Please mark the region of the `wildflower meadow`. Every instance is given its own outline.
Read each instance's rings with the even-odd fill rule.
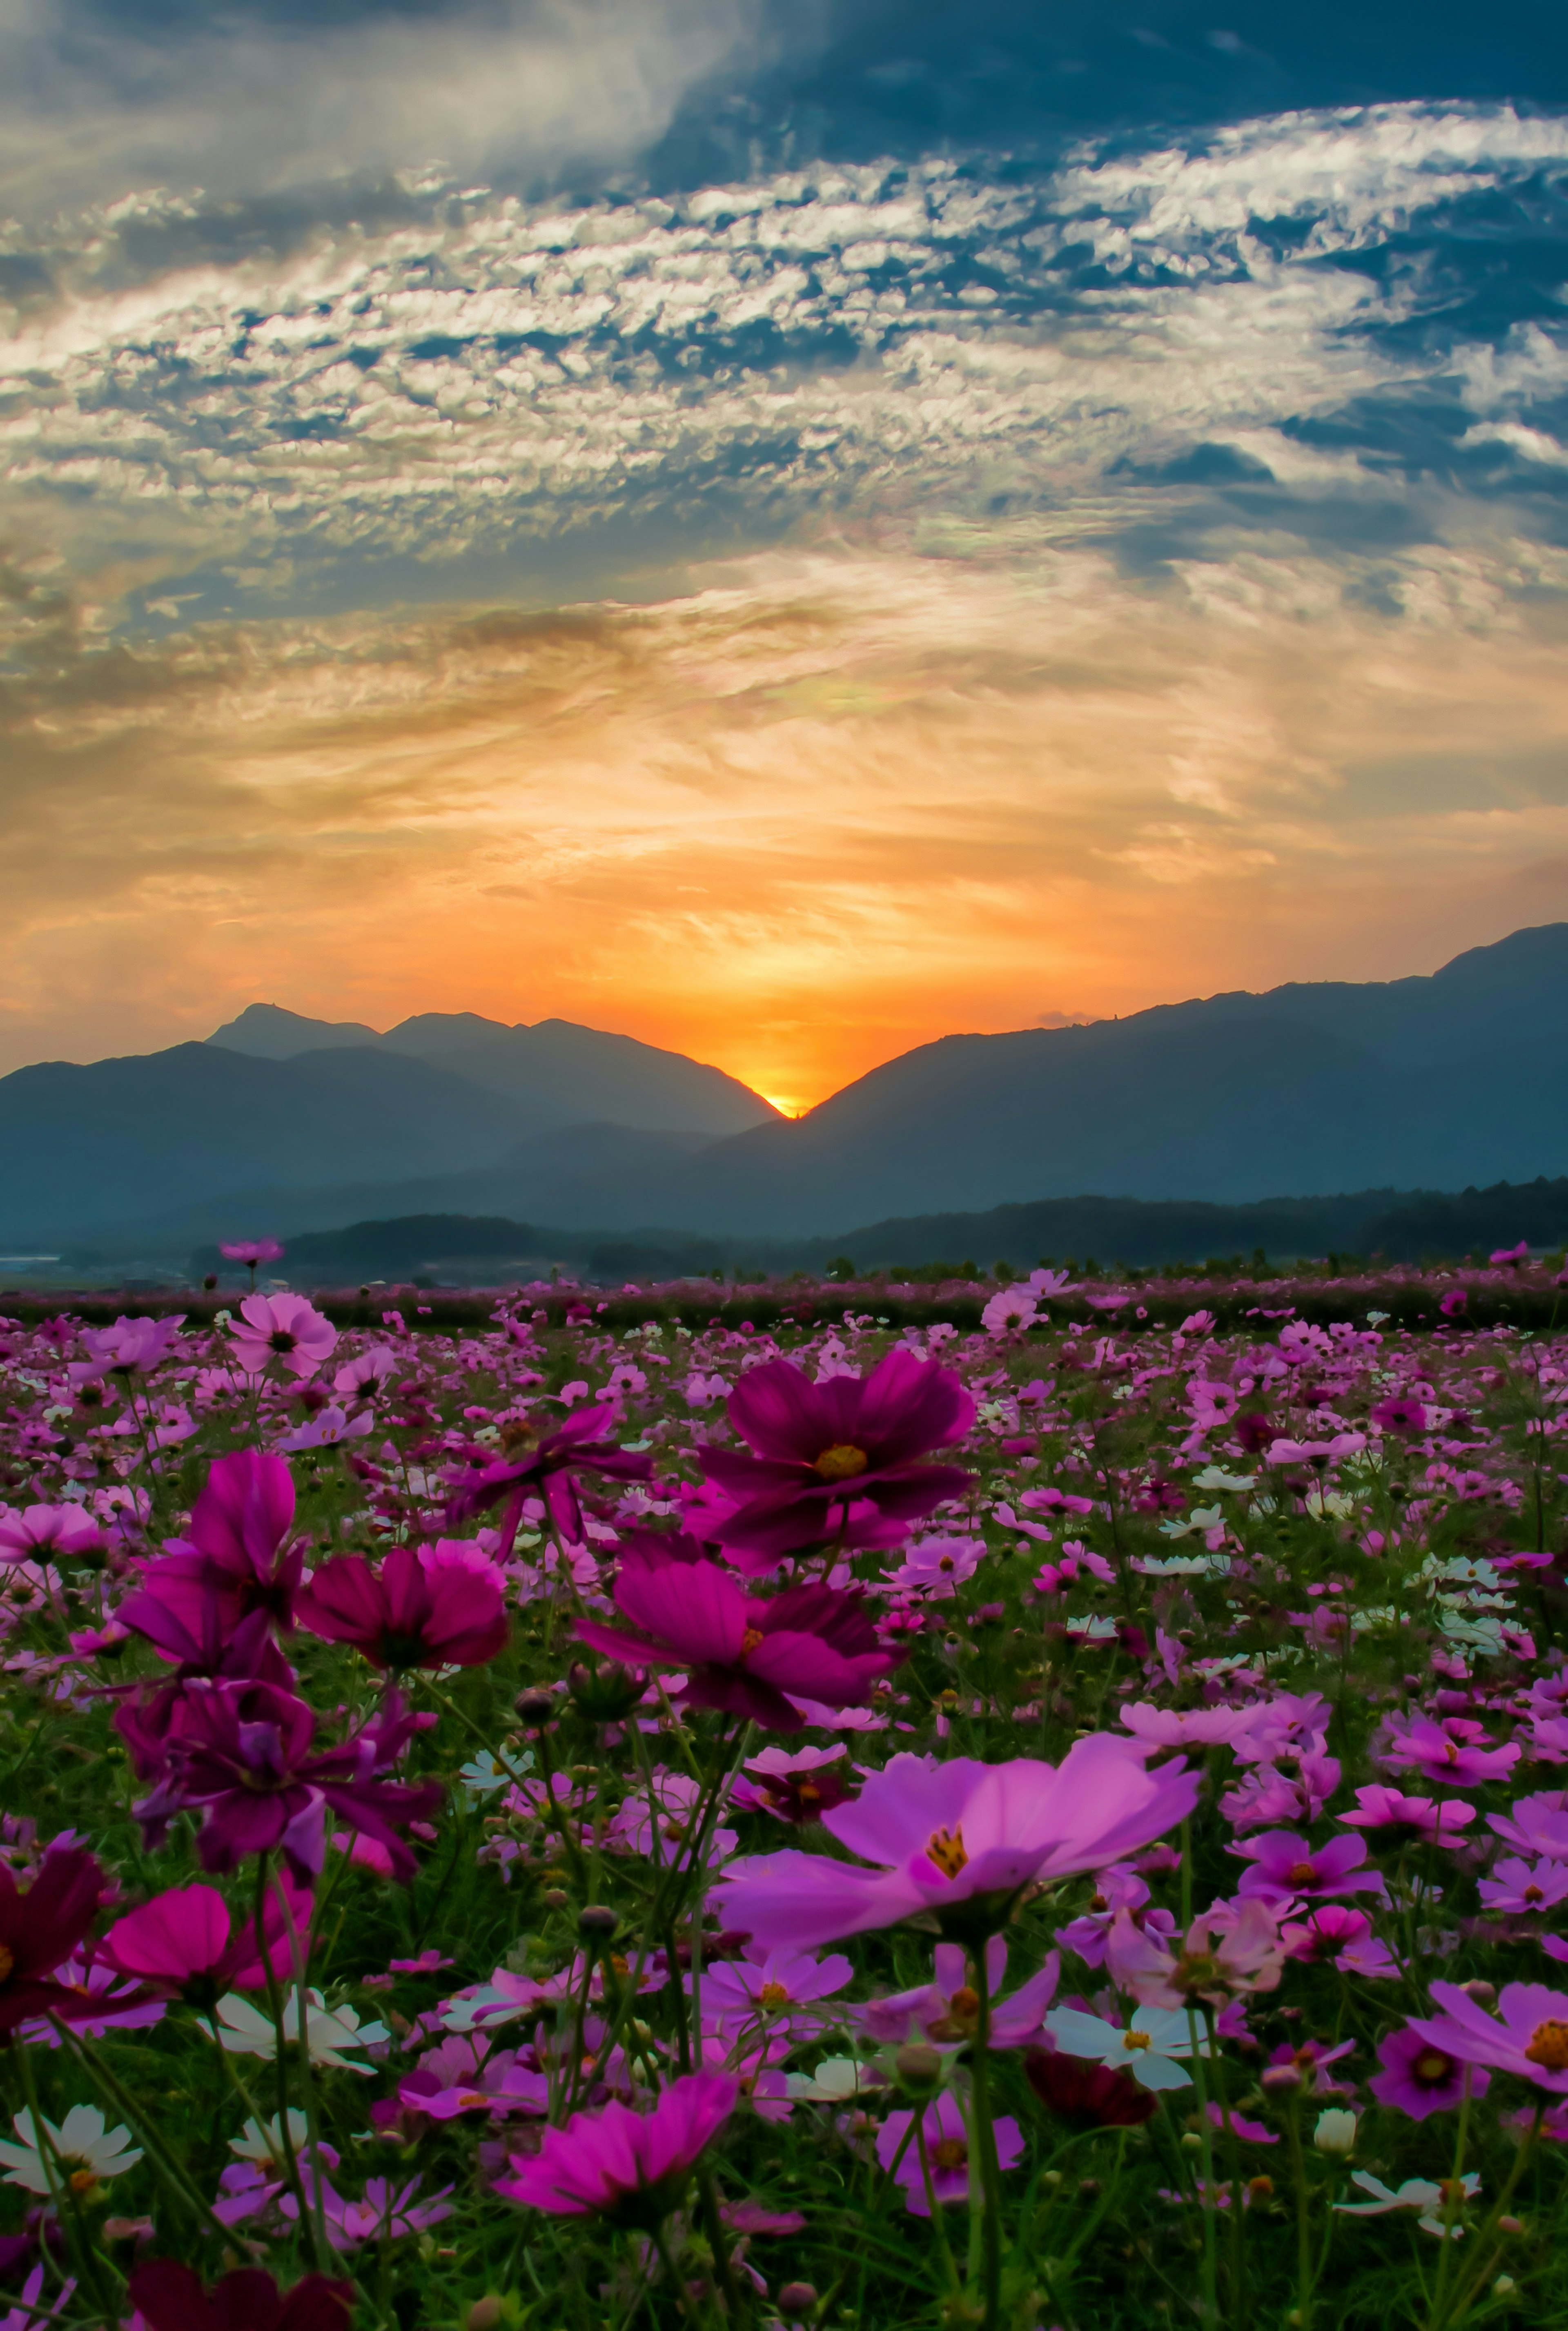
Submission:
[[[180,1313],[0,1320],[0,2331],[97,2324],[166,2331],[515,2331],[960,2326],[1066,2331],[1568,2323],[1563,2179],[1568,2145],[1568,1289],[1519,1249],[1465,1279],[1407,1274],[1397,1307],[1368,1284],[1237,1280],[1185,1307],[1053,1270],[917,1318],[867,1287],[767,1303],[699,1287],[629,1305],[559,1285],[495,1292],[452,1319],[414,1290],[349,1307],[270,1286]]]

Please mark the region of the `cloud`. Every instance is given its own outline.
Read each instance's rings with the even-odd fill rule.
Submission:
[[[1341,564],[1252,553],[1153,587],[1024,522],[965,558],[860,546],[745,559],[660,604],[231,627],[49,660],[9,693],[0,830],[0,975],[10,1060],[196,1035],[254,996],[378,1024],[431,1007],[609,1024],[698,1053],[789,1099],[813,1099],[891,1052],[949,1030],[1029,1025],[1053,988],[1095,1016],[1183,994],[1299,976],[1390,976],[1567,908],[1568,793],[1557,778],[1568,730],[1568,558],[1500,546],[1403,554],[1378,569],[1396,612],[1367,604]]]

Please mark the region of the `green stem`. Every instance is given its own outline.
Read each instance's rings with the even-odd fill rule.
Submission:
[[[1000,2174],[991,2104],[989,2048],[991,2024],[990,1978],[984,1942],[975,1954],[978,2022],[970,2053],[974,2088],[974,2115],[982,2185],[982,2287],[984,2331],[996,2331],[1000,2322],[1002,2238]]]

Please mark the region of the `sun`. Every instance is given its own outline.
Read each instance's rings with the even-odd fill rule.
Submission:
[[[795,1097],[788,1097],[765,1090],[760,1087],[754,1087],[761,1098],[767,1101],[785,1118],[797,1118],[803,1114],[808,1104]]]

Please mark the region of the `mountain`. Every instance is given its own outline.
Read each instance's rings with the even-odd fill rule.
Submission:
[[[470,1013],[417,1014],[381,1035],[359,1023],[317,1022],[268,1004],[253,1004],[206,1041],[213,1046],[271,1060],[296,1059],[313,1051],[364,1047],[423,1061],[502,1097],[518,1108],[519,1123],[532,1135],[606,1121],[640,1130],[675,1131],[721,1138],[777,1118],[777,1112],[757,1094],[717,1069],[630,1038],[557,1020],[510,1026]]]

